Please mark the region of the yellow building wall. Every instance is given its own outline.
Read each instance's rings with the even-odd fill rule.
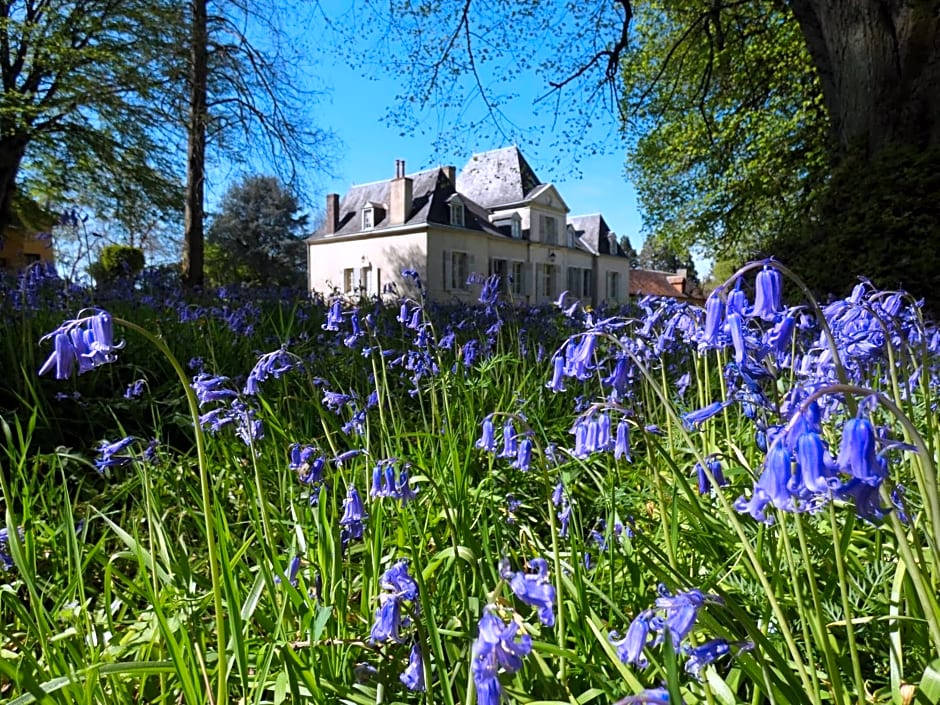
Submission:
[[[51,239],[39,237],[39,233],[26,232],[18,228],[9,228],[0,240],[0,270],[15,272],[34,262],[50,263],[54,261],[53,251]]]

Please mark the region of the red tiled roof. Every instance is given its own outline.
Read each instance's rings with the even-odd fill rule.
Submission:
[[[704,299],[700,296],[696,296],[697,290],[686,294],[688,283],[683,279],[683,286],[670,284],[670,278],[676,279],[677,275],[672,273],[654,270],[638,269],[632,269],[630,273],[629,286],[629,293],[633,296],[641,296],[650,295],[672,297],[692,301],[700,301]]]

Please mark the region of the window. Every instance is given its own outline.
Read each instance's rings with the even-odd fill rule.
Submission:
[[[456,200],[450,204],[450,224],[456,226],[463,227],[465,224],[465,216],[463,204],[460,201]]]
[[[509,282],[508,283],[509,272],[507,260],[501,259],[491,258],[489,266],[489,274],[499,276],[500,280],[500,289],[504,291],[508,290]]]
[[[608,300],[615,301],[619,300],[620,296],[620,272],[608,272],[607,274],[606,297]]]
[[[558,245],[557,221],[553,216],[540,215],[540,227],[543,243],[551,245]]]
[[[41,258],[40,259],[40,255],[32,253],[24,253],[25,260],[27,265],[39,262]]]
[[[372,297],[380,296],[381,289],[380,270],[369,266],[361,270],[360,281],[365,281],[365,292],[367,296]]]
[[[525,291],[525,272],[524,263],[520,261],[515,261],[511,263],[510,274],[512,280],[510,284],[510,290],[512,294],[522,296]]]
[[[512,239],[521,239],[522,235],[521,226],[521,219],[517,212],[512,216],[511,227],[511,235]]]
[[[343,270],[343,292],[347,294],[354,294],[358,287],[358,283],[357,279],[358,275],[358,270],[351,268],[347,268]]]
[[[365,230],[374,228],[375,224],[375,215],[374,208],[370,205],[363,210],[362,217],[362,229]]]
[[[567,284],[566,288],[570,295],[576,297],[580,297],[580,269],[573,267],[569,267],[567,271]]]
[[[582,269],[581,272],[581,297],[586,298],[593,298],[593,273],[591,269]]]
[[[443,254],[443,288],[448,291],[456,290],[461,291],[468,289],[467,281],[470,271],[470,257],[468,253],[456,251],[447,251],[445,250]]]
[[[559,267],[551,264],[538,264],[539,269],[537,273],[538,283],[538,295],[542,298],[555,298],[556,294],[558,273]]]
[[[573,226],[569,224],[566,229],[567,233],[567,245],[570,249],[576,247],[576,243],[577,237],[576,232]]]

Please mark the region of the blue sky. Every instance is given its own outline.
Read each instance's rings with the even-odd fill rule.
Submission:
[[[405,159],[408,172],[450,163],[460,169],[474,153],[507,146],[507,139],[493,130],[477,129],[471,138],[461,139],[459,147],[451,147],[444,153],[435,152],[432,144],[438,135],[450,129],[458,117],[445,113],[428,115],[403,134],[400,126],[385,124],[384,115],[396,106],[396,95],[403,90],[394,77],[375,71],[372,79],[363,76],[363,69],[349,67],[327,42],[313,42],[309,64],[304,68],[316,88],[325,92],[313,111],[318,124],[333,131],[339,139],[332,178],[314,178],[321,199],[328,192],[345,193],[351,185],[393,178],[395,159]],[[551,134],[551,120],[541,105],[533,105],[533,99],[543,89],[534,76],[525,76],[509,88],[520,97],[504,106],[505,117],[523,130],[538,131],[537,139],[520,138],[516,142],[541,180],[555,183],[573,215],[601,212],[612,229],[619,234],[628,236],[638,250],[642,243],[640,232],[642,224],[634,190],[624,175],[625,147],[617,133],[617,125],[614,116],[598,122],[593,139],[604,141],[606,154],[572,156],[559,154],[546,145],[561,138],[559,134]],[[349,7],[348,0],[323,0],[323,10],[341,12]],[[482,102],[472,103],[462,109],[462,118],[483,112]]]

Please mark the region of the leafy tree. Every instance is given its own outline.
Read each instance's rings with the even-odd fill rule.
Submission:
[[[145,264],[145,257],[143,252],[140,248],[116,244],[110,244],[101,249],[98,260],[89,266],[89,273],[100,283],[107,283],[117,279],[133,277],[143,269]]]
[[[627,166],[637,188],[646,231],[682,246],[695,244],[720,256],[745,257],[782,232],[793,232],[801,221],[809,195],[819,187],[827,172],[827,120],[819,82],[795,18],[784,4],[656,0],[638,6],[632,25],[633,41],[623,60],[624,106],[633,127]]]
[[[300,208],[296,197],[278,178],[270,176],[248,176],[232,186],[223,197],[219,213],[213,217],[207,232],[207,268],[211,282],[221,284],[238,282],[252,285],[303,286],[306,275],[306,251],[302,235],[307,224],[307,216],[299,213]]]
[[[639,267],[639,255],[633,246],[628,236],[623,235],[618,238],[618,244],[630,260],[630,267],[635,268]]]
[[[128,190],[147,203],[167,213],[177,201],[176,171],[172,156],[160,147],[162,121],[151,101],[162,88],[161,67],[171,47],[169,32],[170,2],[159,0],[9,0],[0,3],[0,232],[10,222],[12,197],[19,181],[21,190],[44,202],[62,202],[66,195],[81,191],[83,184],[92,184],[103,198],[117,199]]]
[[[689,279],[698,279],[694,262],[688,248],[679,247],[665,239],[652,236],[646,239],[638,257],[639,268],[670,272],[675,272],[681,269],[686,269]]]

